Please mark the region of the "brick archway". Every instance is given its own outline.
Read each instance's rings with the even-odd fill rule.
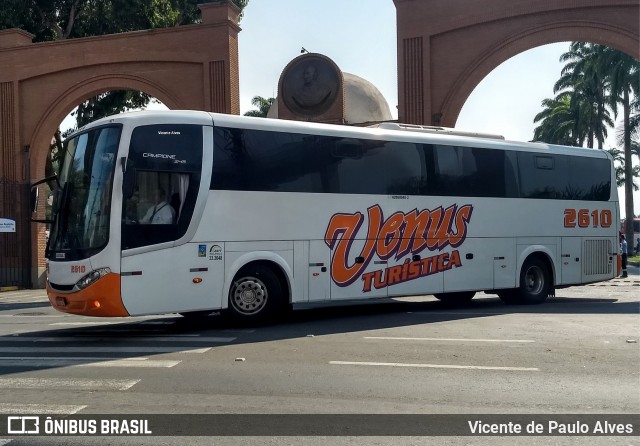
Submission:
[[[60,97],[53,101],[48,109],[43,110],[42,117],[36,125],[32,133],[30,147],[39,147],[48,146],[51,140],[51,136],[56,130],[60,122],[81,102],[104,92],[115,90],[132,90],[141,91],[158,99],[170,109],[179,109],[196,108],[187,106],[183,99],[159,85],[135,74],[123,74],[119,75],[103,75],[94,77],[75,85],[62,93]],[[31,168],[32,176],[41,176],[44,171],[47,151],[38,150],[31,153]]]
[[[239,114],[238,37],[239,30],[238,21],[240,11],[231,2],[201,4],[202,24],[87,38],[32,44],[32,35],[20,30],[0,30],[0,157],[0,217],[16,220],[17,232],[0,235],[0,287],[14,284],[20,286],[41,285],[44,266],[44,226],[23,224],[28,216],[26,194],[15,192],[25,190],[30,182],[43,177],[46,157],[52,136],[64,117],[82,101],[103,92],[122,89],[139,90],[157,98],[171,109],[195,109],[235,114]],[[12,247],[21,245],[32,246],[26,253]],[[26,270],[27,274],[14,274]]]
[[[397,9],[398,55],[399,121],[410,123],[454,127],[462,106],[477,85],[495,68],[508,59],[526,50],[546,44],[567,41],[585,41],[607,45],[640,59],[639,8],[637,0],[562,0],[535,2],[524,0],[487,0],[480,2],[473,0],[394,0]]]

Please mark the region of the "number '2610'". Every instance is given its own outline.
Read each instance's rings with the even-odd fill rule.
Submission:
[[[600,227],[607,228],[612,226],[612,212],[609,210],[594,210],[592,211],[588,209],[565,209],[564,214],[564,227],[569,228],[573,228],[578,227],[582,228],[593,227]]]

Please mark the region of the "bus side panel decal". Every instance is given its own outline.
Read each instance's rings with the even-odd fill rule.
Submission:
[[[366,235],[361,231],[364,217],[361,212],[333,214],[329,222],[325,235],[325,243],[332,250],[331,267],[331,278],[340,287],[349,286],[359,278],[363,281],[363,292],[371,291],[371,287],[380,288],[393,285],[462,266],[459,251],[441,253],[446,247],[456,248],[462,245],[467,236],[468,228],[473,211],[473,206],[469,204],[461,205],[454,204],[445,209],[441,207],[431,210],[426,209],[419,211],[415,209],[407,213],[396,212],[385,220],[381,206],[377,204],[367,209],[368,223]],[[418,260],[406,259],[402,266],[396,266],[362,274],[375,256],[384,260],[394,257],[396,261],[407,255],[416,255],[425,250],[440,252],[433,256]],[[355,262],[349,266],[350,251],[353,243],[359,234],[366,242]]]

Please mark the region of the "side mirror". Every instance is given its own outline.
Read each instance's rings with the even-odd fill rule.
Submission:
[[[31,187],[30,194],[30,209],[32,214],[36,212],[38,203],[39,195],[39,189],[37,185]]]
[[[58,180],[56,175],[54,175],[43,179],[36,182],[31,185],[30,194],[30,210],[32,215],[37,211],[39,196],[39,185],[45,183],[55,180],[57,185],[59,186]],[[41,223],[53,223],[53,220],[40,220],[32,218],[31,219],[32,222]]]

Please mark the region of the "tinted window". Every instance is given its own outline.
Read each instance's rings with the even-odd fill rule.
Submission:
[[[217,127],[214,132],[214,164],[211,185],[212,189],[326,193],[377,194],[416,193],[416,186],[423,178],[423,155],[421,147],[415,144],[347,138],[224,128]]]
[[[610,196],[610,163],[607,159],[583,158],[561,155],[541,155],[534,153],[518,152],[518,159],[520,178],[521,197],[526,198],[606,201]]]
[[[221,190],[274,191],[324,193],[454,196],[608,200],[610,191],[610,165],[609,160],[456,146],[431,145],[386,141],[215,127],[214,132],[214,160],[211,188]]]
[[[125,176],[125,183],[131,183],[131,189],[124,198],[122,216],[122,249],[127,249],[177,240],[185,234],[189,225],[197,197],[202,160],[203,143],[202,125],[163,124],[138,127],[133,131]]]
[[[168,171],[197,172],[201,171],[202,155],[202,127],[198,125],[163,124],[157,125],[142,126],[134,129],[131,139],[129,156],[127,164],[140,169],[162,171]]]
[[[330,161],[324,149],[323,137],[288,133],[223,128],[217,127],[214,132],[214,163],[212,177],[212,187],[216,189],[297,192],[324,192],[327,188],[323,183],[322,173]]]
[[[124,197],[122,216],[122,249],[127,249],[177,240],[185,234],[189,225],[197,197],[200,175],[192,173],[166,172],[135,170],[135,189],[130,197]]]
[[[417,194],[420,182],[426,179],[423,174],[423,159],[421,146],[415,144],[383,141],[372,141],[350,140],[355,146],[352,154],[347,151],[335,153],[333,157],[333,165],[331,171],[331,178],[332,192],[356,194]],[[346,140],[337,143],[347,144]]]
[[[435,160],[437,167],[437,180],[434,187],[434,194],[449,196],[497,197],[517,197],[517,185],[513,159],[507,152],[500,150],[438,145],[434,146]]]

